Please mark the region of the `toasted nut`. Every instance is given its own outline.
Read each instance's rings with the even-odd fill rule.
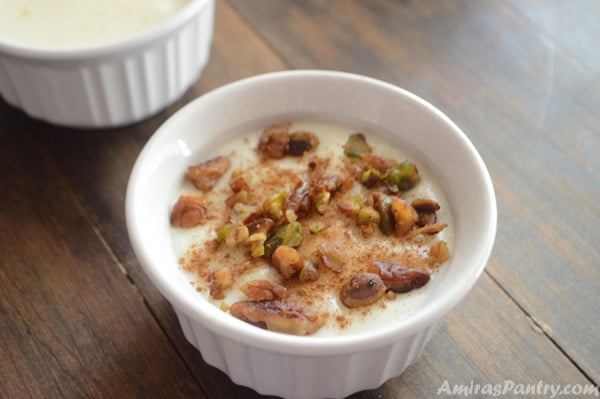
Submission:
[[[317,234],[327,229],[327,228],[331,227],[329,224],[325,224],[319,221],[314,221],[316,222],[311,223],[309,227],[309,231],[313,234]]]
[[[299,274],[303,267],[303,263],[301,257],[295,249],[286,245],[280,245],[274,252],[272,256],[272,261],[273,265],[282,275],[285,279],[289,279],[298,274]]]
[[[293,302],[285,302],[278,300],[270,301],[240,301],[233,304],[230,309],[231,315],[239,319],[262,328],[272,331],[297,335],[310,335],[317,331],[324,324],[325,319],[312,311],[311,309]]]
[[[264,129],[258,144],[258,151],[263,155],[268,158],[278,159],[282,158],[287,154],[290,137],[289,136],[289,129],[292,123],[285,123],[281,124],[273,125]]]
[[[424,234],[431,235],[436,234],[440,232],[446,228],[448,224],[439,224],[435,223],[437,224],[429,224],[414,230],[410,232],[407,236],[407,238],[411,238],[421,234],[426,235]]]
[[[325,213],[331,197],[331,193],[327,191],[319,190],[313,192],[313,201],[315,210],[321,215]]]
[[[232,208],[235,204],[239,203],[244,204],[248,204],[250,201],[248,192],[244,190],[242,190],[234,193],[226,199],[225,203],[227,207]]]
[[[347,141],[344,146],[344,154],[349,157],[354,158],[361,158],[364,154],[372,152],[372,148],[368,145],[365,135],[362,133],[354,133],[349,136]]]
[[[186,177],[193,182],[196,187],[197,188],[204,191],[210,191],[218,181],[221,176],[227,171],[231,164],[229,158],[222,156],[217,157],[190,167],[189,166],[186,172]]]
[[[438,240],[431,245],[429,253],[429,256],[435,260],[438,264],[442,264],[448,260],[450,256],[449,250],[447,244],[444,240]]]
[[[305,131],[297,131],[291,133],[289,138],[288,151],[290,155],[297,156],[301,156],[307,152],[313,151],[319,146],[319,141],[315,134],[311,132]]]
[[[243,176],[237,175],[239,176],[234,176],[230,179],[229,184],[230,187],[234,193],[237,193],[243,190],[249,192],[250,188]]]
[[[351,217],[357,215],[360,210],[364,205],[364,202],[359,196],[355,196],[351,198],[344,198],[339,200],[337,204],[339,210],[344,214]]]
[[[426,199],[418,198],[420,199],[416,199],[411,202],[411,206],[418,212],[434,212],[440,209],[440,205],[435,201],[430,199]]]
[[[287,209],[285,212],[285,218],[288,223],[292,223],[297,221],[298,217],[294,211],[290,209]]]
[[[318,270],[313,263],[307,260],[303,260],[303,266],[300,272],[299,276],[299,280],[303,282],[312,281],[316,281],[319,277],[319,272]]]
[[[311,188],[309,184],[305,181],[299,180],[289,195],[286,200],[285,207],[288,210],[293,210],[299,219],[306,217],[309,213],[311,204],[310,193]]]
[[[244,222],[248,228],[250,234],[263,233],[268,234],[275,225],[274,220],[267,218],[261,218],[248,222]]]
[[[357,223],[359,226],[371,224],[379,225],[380,221],[380,215],[374,208],[369,206],[365,206],[358,212],[357,217]]]
[[[405,191],[411,189],[417,185],[420,180],[420,176],[417,168],[415,164],[407,161],[395,165],[391,168],[387,170],[385,177],[388,188],[392,191]]]
[[[175,227],[186,228],[192,228],[204,222],[206,215],[206,209],[204,205],[204,198],[199,196],[185,195],[181,195],[173,208],[170,219],[171,224]]]
[[[249,236],[249,232],[247,227],[241,222],[236,222],[238,223],[233,224],[230,231],[226,233],[225,240],[225,244],[229,247],[236,247],[241,245],[245,243]]]
[[[303,230],[302,225],[298,222],[294,222],[285,225],[280,228],[273,235],[269,237],[265,243],[265,257],[271,257],[276,249],[281,245],[289,246],[295,248],[299,247],[303,240]]]
[[[280,191],[270,196],[264,201],[263,206],[263,211],[265,215],[276,221],[280,219],[283,215],[283,206],[288,194],[286,191]]]
[[[241,287],[242,292],[247,296],[249,300],[255,301],[281,299],[286,292],[286,288],[279,284],[268,280],[253,280],[248,282]]]
[[[420,288],[426,284],[431,279],[429,274],[418,269],[410,268],[400,264],[388,262],[375,261],[369,266],[368,271],[379,275],[386,287],[397,293],[403,293],[408,292],[414,289]]]
[[[379,227],[382,233],[386,235],[390,235],[394,230],[394,217],[391,208],[392,198],[380,192],[375,192],[371,195],[373,196],[374,204],[375,209],[379,212],[380,218]]]
[[[362,162],[366,164],[370,168],[374,169],[381,174],[385,174],[387,170],[394,166],[394,161],[384,159],[376,155],[369,153],[365,153],[362,157]]]
[[[418,219],[416,223],[419,226],[423,226],[437,223],[437,218],[436,211],[440,209],[440,206],[437,202],[430,199],[416,199],[411,202],[411,206],[417,211],[418,215]]]
[[[222,299],[225,297],[224,290],[229,288],[233,285],[233,281],[231,271],[228,267],[223,267],[223,268],[209,272],[208,277],[209,286],[210,290],[210,294],[211,298],[216,299]]]
[[[317,254],[323,265],[332,270],[336,272],[342,272],[346,260],[339,243],[334,242],[332,243],[325,243],[320,245],[317,251]]]
[[[383,181],[385,176],[375,168],[370,168],[361,173],[360,182],[365,186],[369,188],[374,187]]]
[[[352,277],[352,278],[343,285],[340,295],[341,301],[348,307],[352,308],[369,305],[379,300],[385,294],[385,287],[383,282],[379,275],[373,273],[361,272]]]
[[[248,237],[248,241],[250,244],[251,257],[263,257],[265,252],[264,245],[267,237],[265,233],[260,232],[252,234]]]
[[[394,219],[394,230],[396,235],[400,237],[405,236],[414,226],[418,218],[418,215],[415,210],[406,203],[407,202],[397,197],[392,200],[390,208]]]

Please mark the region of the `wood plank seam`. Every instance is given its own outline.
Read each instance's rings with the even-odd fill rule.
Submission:
[[[485,272],[506,296],[517,306],[536,328],[537,331],[545,336],[563,355],[588,381],[598,387],[599,383],[593,380],[577,363],[561,346],[551,335],[551,332],[546,325],[544,325],[542,321],[533,315],[530,314],[499,282],[486,268]]]

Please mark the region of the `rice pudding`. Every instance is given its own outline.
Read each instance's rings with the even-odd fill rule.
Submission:
[[[420,308],[427,297],[427,290],[435,285],[452,250],[452,220],[449,206],[440,186],[424,166],[410,160],[407,154],[366,132],[359,133],[349,127],[317,122],[297,122],[274,125],[248,134],[215,150],[214,157],[191,165],[171,210],[171,240],[181,267],[197,290],[207,301],[245,321],[274,331],[302,335],[337,335],[354,333],[363,329],[400,320]]]
[[[92,45],[100,45],[136,34],[178,12],[190,0],[106,0],[102,1],[88,0],[0,0],[0,38],[19,44],[38,47],[59,48],[69,48]]]

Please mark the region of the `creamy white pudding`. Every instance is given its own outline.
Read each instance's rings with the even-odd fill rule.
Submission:
[[[105,0],[101,1],[89,0],[0,0],[0,39],[22,45],[51,48],[69,48],[104,44],[128,37],[145,30],[174,14],[187,4],[190,0]]]
[[[229,311],[235,303],[249,299],[244,284],[258,280],[275,282],[286,289],[281,300],[308,307],[322,318],[322,323],[313,335],[332,335],[351,334],[369,328],[398,321],[419,310],[427,299],[429,290],[435,290],[444,273],[441,260],[430,252],[435,243],[443,242],[452,254],[452,219],[449,205],[441,187],[427,168],[416,159],[369,133],[363,132],[374,156],[397,163],[409,160],[417,164],[420,180],[413,188],[391,193],[384,180],[367,188],[361,178],[366,174],[364,160],[346,156],[344,145],[356,130],[349,127],[324,123],[294,122],[288,132],[313,132],[319,142],[315,149],[298,156],[285,156],[279,159],[273,159],[258,151],[262,130],[254,131],[213,151],[213,155],[226,157],[230,163],[212,188],[201,191],[188,179],[182,184],[179,195],[198,197],[204,209],[200,225],[189,228],[171,227],[172,244],[184,272],[203,297],[225,311]],[[288,200],[300,182],[315,180],[315,167],[326,176],[338,176],[353,183],[332,191],[324,206],[317,211],[311,209],[308,214],[297,218],[302,230],[302,243],[296,246],[297,255],[315,265],[319,277],[303,279],[300,271],[288,277],[283,269],[274,266],[270,257],[254,253],[255,247],[244,237],[236,244],[226,243],[224,227],[236,221],[252,219],[253,213],[269,208],[266,203],[278,193],[285,192]],[[393,262],[430,274],[430,281],[422,287],[406,293],[394,293],[388,286],[386,294],[364,306],[348,307],[341,297],[341,292],[356,273],[368,272],[373,262]],[[419,234],[419,227],[415,225],[401,235],[381,232],[380,222],[360,224],[358,214],[350,208],[374,209],[373,192],[411,204],[420,199],[427,199],[439,204],[433,225],[444,227],[434,234]],[[246,181],[250,196],[233,206],[235,194],[231,182],[237,177]],[[215,295],[214,288],[215,272],[228,268],[228,283]],[[341,258],[333,266],[323,261],[323,246],[334,249],[333,258]],[[296,213],[286,214],[284,205],[278,224],[285,225],[296,220]],[[276,226],[266,235],[273,237]],[[313,197],[311,207],[317,201]]]

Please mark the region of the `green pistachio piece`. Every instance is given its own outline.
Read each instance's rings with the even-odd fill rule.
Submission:
[[[228,234],[233,228],[233,223],[227,223],[227,224],[222,227],[222,228],[218,230],[217,235],[218,240],[220,241],[224,241]]]
[[[388,196],[382,194],[376,198],[375,207],[380,216],[379,227],[383,234],[390,235],[394,230],[394,222],[393,215],[391,209],[392,198]]]
[[[303,237],[303,229],[301,224],[297,222],[293,222],[283,226],[264,242],[265,256],[270,258],[277,247],[281,245],[285,245],[296,249],[302,243]]]
[[[347,141],[344,146],[344,154],[349,157],[354,158],[362,158],[363,154],[372,152],[372,148],[368,144],[365,136],[361,133],[354,133],[349,136]]]
[[[380,172],[376,169],[372,168],[369,168],[361,174],[360,182],[367,187],[371,188],[375,186],[384,180],[385,176]]]
[[[410,190],[418,184],[420,180],[419,172],[415,164],[407,161],[395,165],[386,171],[385,178],[388,187],[393,191],[403,191]]]
[[[288,153],[293,156],[302,156],[305,152],[309,152],[315,150],[320,142],[314,133],[306,131],[295,131],[290,134],[290,139],[288,145]]]
[[[274,194],[269,197],[264,201],[263,206],[263,211],[265,215],[276,221],[280,219],[283,215],[283,206],[288,194],[285,190]]]

